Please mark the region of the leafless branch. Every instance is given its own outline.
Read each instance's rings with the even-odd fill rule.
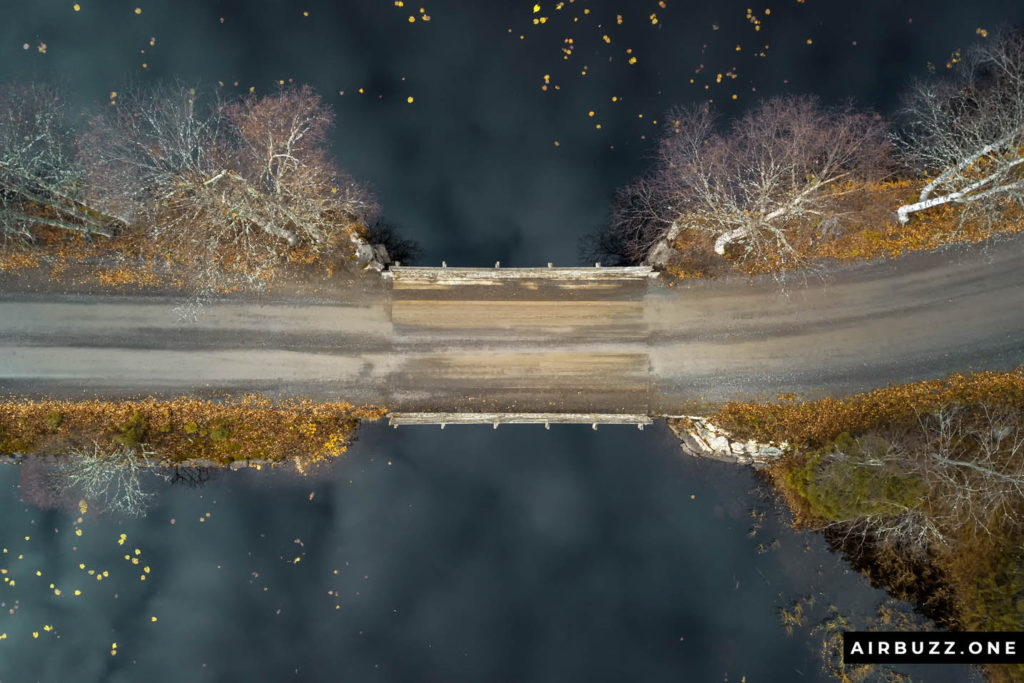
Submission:
[[[1024,204],[1024,50],[1024,32],[1012,29],[967,50],[951,79],[916,84],[906,98],[902,112],[904,126],[896,138],[904,157],[913,167],[930,177],[921,190],[917,200],[899,207],[897,214],[901,223],[907,223],[912,214],[945,205],[962,206],[961,220],[974,216],[994,220],[1011,204]]]
[[[849,108],[825,109],[812,97],[785,97],[766,100],[722,131],[716,124],[714,115],[706,105],[670,111],[656,170],[647,178],[630,187],[621,197],[612,229],[629,236],[636,249],[649,248],[671,225],[712,235],[717,256],[729,255],[738,261],[770,264],[773,271],[803,265],[798,244],[824,221],[840,214],[843,199],[885,173],[888,165],[889,146],[880,117],[856,112]]]

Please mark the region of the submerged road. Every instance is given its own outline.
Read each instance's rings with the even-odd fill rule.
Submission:
[[[850,267],[783,292],[771,281],[686,282],[669,287],[652,277],[612,269],[530,270],[513,277],[511,270],[398,269],[392,283],[332,300],[265,299],[257,302],[229,299],[210,303],[190,322],[174,310],[183,301],[168,297],[38,295],[9,289],[0,293],[0,394],[71,397],[262,393],[387,405],[392,410],[442,412],[570,412],[666,415],[693,410],[697,404],[743,398],[771,398],[790,391],[802,396],[836,395],[974,369],[1009,370],[1024,363],[1024,237],[989,245],[910,256],[898,261]]]

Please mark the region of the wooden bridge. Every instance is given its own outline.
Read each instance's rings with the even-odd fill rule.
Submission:
[[[452,413],[434,412],[408,413],[394,412],[387,415],[389,424],[395,428],[405,425],[439,425],[443,429],[450,424],[477,424],[492,425],[495,430],[502,424],[543,424],[547,430],[551,424],[579,424],[590,425],[595,431],[601,424],[622,425],[636,425],[638,429],[643,430],[644,426],[653,423],[649,415],[552,413],[476,413],[462,412]]]
[[[391,424],[524,423],[549,424],[553,422],[641,424],[650,411],[650,390],[644,299],[655,273],[648,267],[610,268],[410,268],[398,266],[386,272],[395,357],[401,361],[391,377],[389,404],[396,412]],[[425,417],[443,405],[445,412]]]

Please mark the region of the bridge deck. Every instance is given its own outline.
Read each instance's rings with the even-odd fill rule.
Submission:
[[[537,268],[495,269],[399,267],[390,276],[390,312],[397,363],[390,377],[391,393],[389,407],[402,412],[432,412],[502,414],[607,414],[646,415],[650,411],[649,359],[644,304],[652,271],[648,268]]]

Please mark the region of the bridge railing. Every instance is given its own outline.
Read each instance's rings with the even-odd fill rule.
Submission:
[[[393,265],[381,275],[388,279],[431,280],[442,280],[452,282],[482,280],[548,279],[563,280],[575,279],[582,280],[636,280],[657,277],[657,272],[648,266],[614,267],[589,267],[503,268],[498,264],[493,268],[415,267]]]
[[[647,415],[639,414],[539,413],[467,413],[449,412],[445,413],[429,412],[393,412],[388,414],[389,425],[395,428],[405,425],[440,425],[443,430],[448,424],[491,424],[495,430],[500,424],[543,424],[547,429],[552,424],[590,424],[595,431],[600,424],[635,425],[641,430],[644,426],[652,423],[652,419]]]

